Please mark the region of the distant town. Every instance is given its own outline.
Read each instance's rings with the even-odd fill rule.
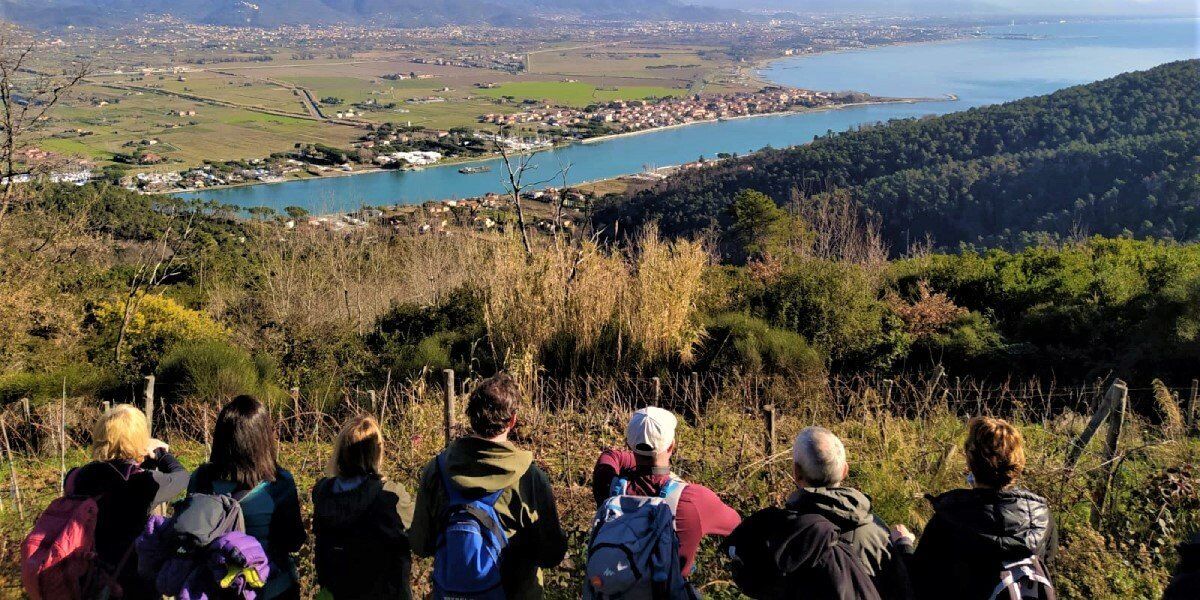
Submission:
[[[713,95],[696,94],[679,98],[674,97],[651,100],[620,100],[592,105],[582,109],[548,105],[512,114],[488,114],[481,117],[479,122],[505,126],[536,124],[541,131],[570,131],[581,139],[594,136],[598,124],[603,133],[627,133],[699,122],[780,113],[805,108],[814,108],[869,101],[871,96],[860,93],[838,93],[771,87],[756,92]]]
[[[926,42],[981,35],[974,24],[893,17],[811,16],[718,23],[660,22],[603,22],[555,17],[539,28],[485,26],[404,28],[358,25],[288,26],[268,29],[195,24],[153,14],[114,28],[22,33],[48,68],[88,55],[90,69],[64,110],[39,123],[17,159],[24,166],[11,176],[16,183],[43,176],[78,183],[101,177],[142,193],[165,193],[393,169],[414,169],[490,158],[501,148],[516,153],[532,152],[563,144],[704,122],[890,100],[855,92],[784,88],[758,78],[755,67],[783,57],[888,44]],[[464,165],[464,175],[479,172]]]

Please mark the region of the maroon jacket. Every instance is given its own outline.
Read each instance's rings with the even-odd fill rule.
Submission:
[[[688,575],[692,570],[701,540],[705,535],[728,536],[741,521],[740,515],[733,509],[723,503],[713,491],[702,485],[689,483],[681,493],[676,516],[676,530],[680,543],[681,562],[684,575]],[[602,453],[595,466],[592,480],[593,494],[597,505],[603,503],[610,495],[613,480],[619,475],[629,480],[628,493],[632,495],[654,496],[670,476],[666,474],[653,475],[648,467],[637,465],[636,456],[632,451],[624,449],[608,449]]]

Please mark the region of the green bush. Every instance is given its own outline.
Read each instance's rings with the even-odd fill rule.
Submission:
[[[63,392],[64,380],[67,394],[71,396],[101,395],[119,386],[119,378],[113,372],[88,363],[73,363],[60,368],[47,371],[14,373],[0,376],[0,404],[6,404],[25,398],[35,400],[59,397]]]
[[[705,341],[701,361],[705,369],[726,370],[735,367],[751,371],[761,371],[791,375],[815,375],[823,372],[824,359],[820,352],[810,346],[803,336],[791,331],[773,328],[763,320],[741,313],[726,313],[715,317],[708,326],[708,336]]]
[[[893,287],[906,296],[923,281],[935,292],[945,292],[955,304],[985,316],[992,332],[974,326],[934,341],[925,348],[947,354],[966,347],[993,367],[976,373],[984,377],[991,374],[1052,375],[1059,379],[1089,379],[1119,370],[1128,378],[1141,377],[1188,382],[1194,375],[1194,365],[1200,353],[1200,246],[1153,241],[1094,238],[1081,243],[1055,247],[1034,247],[1016,253],[994,250],[981,254],[935,255],[893,262],[888,270]],[[1000,336],[1008,344],[996,344]]]
[[[275,369],[274,363],[265,357],[252,357],[243,350],[220,341],[208,340],[181,344],[177,346],[163,358],[158,373],[158,380],[163,397],[172,401],[197,400],[225,402],[240,394],[256,395],[267,402],[279,398],[282,394],[272,380]]]
[[[482,296],[475,288],[464,287],[452,292],[439,306],[423,306],[412,304],[397,304],[377,320],[374,330],[366,336],[367,347],[378,357],[378,367],[381,372],[391,370],[394,377],[416,376],[425,367],[432,369],[465,369],[477,359],[473,350],[484,335],[482,308]]]
[[[850,366],[885,366],[891,362],[895,346],[902,341],[895,337],[887,306],[880,300],[878,285],[867,271],[856,265],[815,259],[801,261],[789,266],[782,275],[751,300],[751,306],[773,326],[787,329],[801,334],[827,353],[833,361]]]

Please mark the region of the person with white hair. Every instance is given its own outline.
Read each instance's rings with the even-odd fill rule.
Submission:
[[[594,499],[599,506],[613,495],[615,481],[623,484],[621,493],[644,496],[657,496],[662,488],[672,480],[671,459],[677,448],[675,436],[678,420],[672,412],[656,407],[647,407],[633,413],[626,429],[626,448],[612,448],[604,451],[595,465],[592,482]],[[741,522],[741,516],[732,508],[728,506],[710,489],[702,485],[689,483],[683,489],[679,496],[675,519],[676,531],[680,547],[680,563],[685,577],[691,574],[702,537],[709,535],[726,536]]]
[[[911,587],[902,555],[891,546],[888,525],[871,511],[871,499],[859,490],[843,485],[850,473],[844,443],[826,427],[810,426],[801,430],[795,439],[792,450],[793,476],[796,488],[787,501],[786,507],[801,514],[817,514],[826,518],[836,526],[842,541],[848,544],[874,582],[882,599],[907,599],[912,597]]]

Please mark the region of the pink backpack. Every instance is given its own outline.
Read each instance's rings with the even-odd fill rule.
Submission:
[[[123,595],[113,576],[120,572],[131,553],[132,547],[125,553],[112,575],[103,571],[97,563],[95,551],[95,528],[99,512],[98,497],[74,495],[74,479],[79,470],[75,469],[66,479],[64,496],[53,501],[38,518],[21,547],[21,571],[24,590],[32,600],[79,600]],[[119,474],[126,480],[137,468],[129,472]]]

